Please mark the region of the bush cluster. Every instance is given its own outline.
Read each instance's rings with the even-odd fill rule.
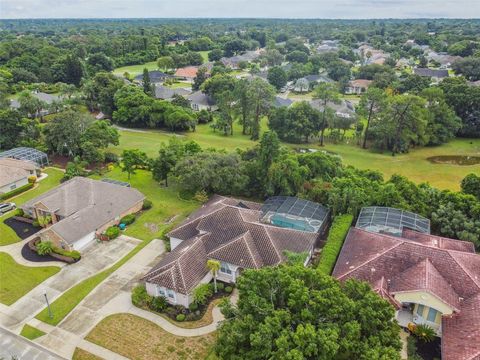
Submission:
[[[69,257],[77,261],[80,260],[81,256],[80,252],[76,250],[69,251],[57,247],[53,247],[53,252],[60,255],[64,256]]]
[[[151,206],[153,205],[151,200],[147,199],[146,199],[143,201],[142,210],[147,210],[153,207]]]
[[[28,178],[28,182],[29,184],[33,184],[37,181],[37,177],[32,175],[33,176],[29,176]]]
[[[330,229],[325,245],[322,250],[318,267],[325,275],[330,275],[335,265],[338,256],[351,225],[353,220],[353,216],[349,214],[339,215],[335,217]]]
[[[25,185],[11,191],[7,193],[0,195],[0,200],[5,200],[10,198],[21,193],[30,189],[35,185],[33,183],[29,183]]]
[[[107,235],[107,236],[110,240],[114,239],[119,236],[120,232],[120,229],[116,226],[111,226],[105,231],[105,235]]]
[[[135,220],[135,214],[130,214],[121,218],[120,223],[122,223],[126,225],[128,225],[132,224]]]

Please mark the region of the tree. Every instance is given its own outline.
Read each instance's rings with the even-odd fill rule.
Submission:
[[[113,113],[113,119],[115,122],[129,126],[145,127],[148,123],[151,117],[152,104],[155,100],[145,94],[141,88],[134,86],[125,85],[116,92],[114,98],[114,102],[116,109]]]
[[[41,100],[37,97],[33,95],[30,91],[24,91],[19,94],[18,101],[20,105],[19,111],[25,115],[29,117],[34,118],[41,114],[42,110],[47,108],[47,103]]]
[[[207,74],[207,69],[204,67],[200,67],[197,72],[197,74],[192,85],[192,90],[199,90],[201,85],[203,84],[208,77]]]
[[[212,291],[211,286],[210,284],[199,284],[193,291],[193,298],[195,303],[204,305],[212,295]]]
[[[152,96],[154,92],[154,88],[152,82],[151,84],[149,72],[147,68],[144,68],[143,71],[143,80],[142,78],[143,89],[144,93],[150,96]]]
[[[165,71],[174,68],[175,64],[174,61],[171,56],[164,56],[157,59],[157,66],[161,69]]]
[[[277,90],[279,90],[286,85],[287,81],[287,75],[285,71],[280,67],[276,66],[269,69],[267,77],[269,83],[274,86]]]
[[[185,150],[180,142],[175,138],[171,138],[168,144],[162,143],[159,152],[158,158],[153,161],[152,166],[152,172],[153,178],[157,181],[165,181],[165,186],[168,187],[168,177],[175,167],[176,163],[184,156]]]
[[[147,157],[145,153],[137,149],[133,149],[129,150],[124,150],[122,153],[122,161],[123,165],[122,170],[123,172],[127,172],[129,181],[131,175],[135,173],[135,169],[140,166],[145,166],[147,163]]]
[[[308,176],[308,169],[304,166],[300,165],[296,156],[289,154],[285,154],[270,166],[267,173],[266,184],[266,193],[270,196],[275,196],[279,195],[292,196],[296,195],[300,190]]]
[[[15,147],[18,143],[20,135],[22,131],[21,116],[19,112],[13,109],[6,109],[4,110],[0,110],[0,149],[9,149]]]
[[[234,39],[227,41],[224,45],[224,53],[226,57],[230,57],[245,51],[247,50],[247,44],[244,40],[240,39],[236,38],[238,39]]]
[[[338,90],[334,84],[329,83],[321,83],[315,88],[313,98],[321,101],[323,109],[322,110],[322,116],[320,126],[320,146],[323,146],[324,142],[324,132],[327,126],[329,103],[339,103],[340,99]]]
[[[90,111],[101,110],[107,117],[111,117],[116,108],[114,97],[116,93],[124,84],[122,80],[117,78],[113,74],[104,72],[97,72],[94,77],[83,84],[82,89],[88,107]]]
[[[214,290],[216,294],[217,292],[217,274],[220,268],[220,262],[216,260],[212,259],[208,259],[206,264],[207,268],[211,271],[214,279]]]
[[[102,53],[96,53],[91,55],[90,55],[87,60],[87,64],[90,69],[91,74],[95,74],[97,72],[102,71],[109,72],[113,70],[114,66],[113,60],[104,54]]]
[[[79,58],[75,56],[71,55],[67,55],[63,64],[64,77],[63,82],[73,84],[77,86],[79,85],[82,79],[83,75],[83,67],[81,62]]]
[[[473,173],[469,173],[461,182],[461,188],[463,193],[468,194],[475,196],[479,201],[480,199],[480,177]]]
[[[308,62],[308,54],[303,51],[298,50],[294,50],[286,55],[286,59],[291,62],[295,62],[304,64]]]
[[[272,105],[275,96],[275,92],[273,87],[259,78],[255,78],[249,82],[247,86],[248,96],[251,98],[252,112],[253,117],[251,125],[251,140],[258,140],[260,135],[260,123],[261,117],[267,114]]]
[[[223,52],[222,50],[217,48],[212,50],[208,53],[208,60],[212,62],[219,61],[223,56]]]
[[[383,109],[384,104],[386,100],[386,95],[384,91],[380,89],[373,87],[369,87],[366,92],[362,96],[359,105],[358,110],[359,114],[366,118],[367,120],[362,147],[366,150],[366,144],[369,134],[369,128],[372,121]]]
[[[219,326],[215,350],[221,359],[309,359],[331,360],[354,359],[400,359],[399,351],[401,347],[399,336],[399,327],[394,319],[394,309],[389,303],[373,292],[367,283],[351,280],[341,283],[313,268],[305,268],[300,265],[289,266],[284,265],[253,270],[247,269],[238,280],[239,301],[236,306],[227,303],[222,306],[222,310],[228,319]]]
[[[471,81],[475,81],[480,80],[480,57],[465,57],[467,58],[460,59],[456,61],[451,65],[455,73],[464,75],[468,79]]]

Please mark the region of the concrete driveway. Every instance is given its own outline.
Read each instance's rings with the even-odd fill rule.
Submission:
[[[94,243],[82,252],[82,258],[79,262],[63,267],[61,271],[46,280],[10,306],[0,306],[0,324],[16,332],[20,331],[21,327],[45,307],[45,302],[44,293],[46,292],[50,302],[52,302],[60,295],[71,287],[90,276],[103,270],[111,266],[123,257],[138,244],[140,240],[122,235],[111,242]]]

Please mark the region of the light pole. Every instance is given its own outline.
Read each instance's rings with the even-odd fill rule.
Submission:
[[[50,306],[47,295],[47,293],[48,292],[44,291],[44,295],[46,302],[48,310],[49,318],[52,319],[53,317],[53,316]]]

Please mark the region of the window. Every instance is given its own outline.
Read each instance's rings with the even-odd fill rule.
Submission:
[[[436,310],[432,308],[430,308],[427,316],[427,320],[431,322],[435,322],[436,317],[437,313],[437,310]]]
[[[418,305],[416,313],[420,316],[423,317],[424,307],[424,305]]]
[[[165,288],[162,287],[158,287],[158,294],[161,296],[165,296]]]
[[[221,262],[220,272],[225,273],[231,275],[232,273],[232,271],[227,263]]]
[[[167,296],[172,299],[175,299],[175,295],[173,291],[169,289],[167,289]]]
[[[16,184],[14,184],[10,186],[10,188],[11,190],[16,189],[17,185],[16,187]]]

